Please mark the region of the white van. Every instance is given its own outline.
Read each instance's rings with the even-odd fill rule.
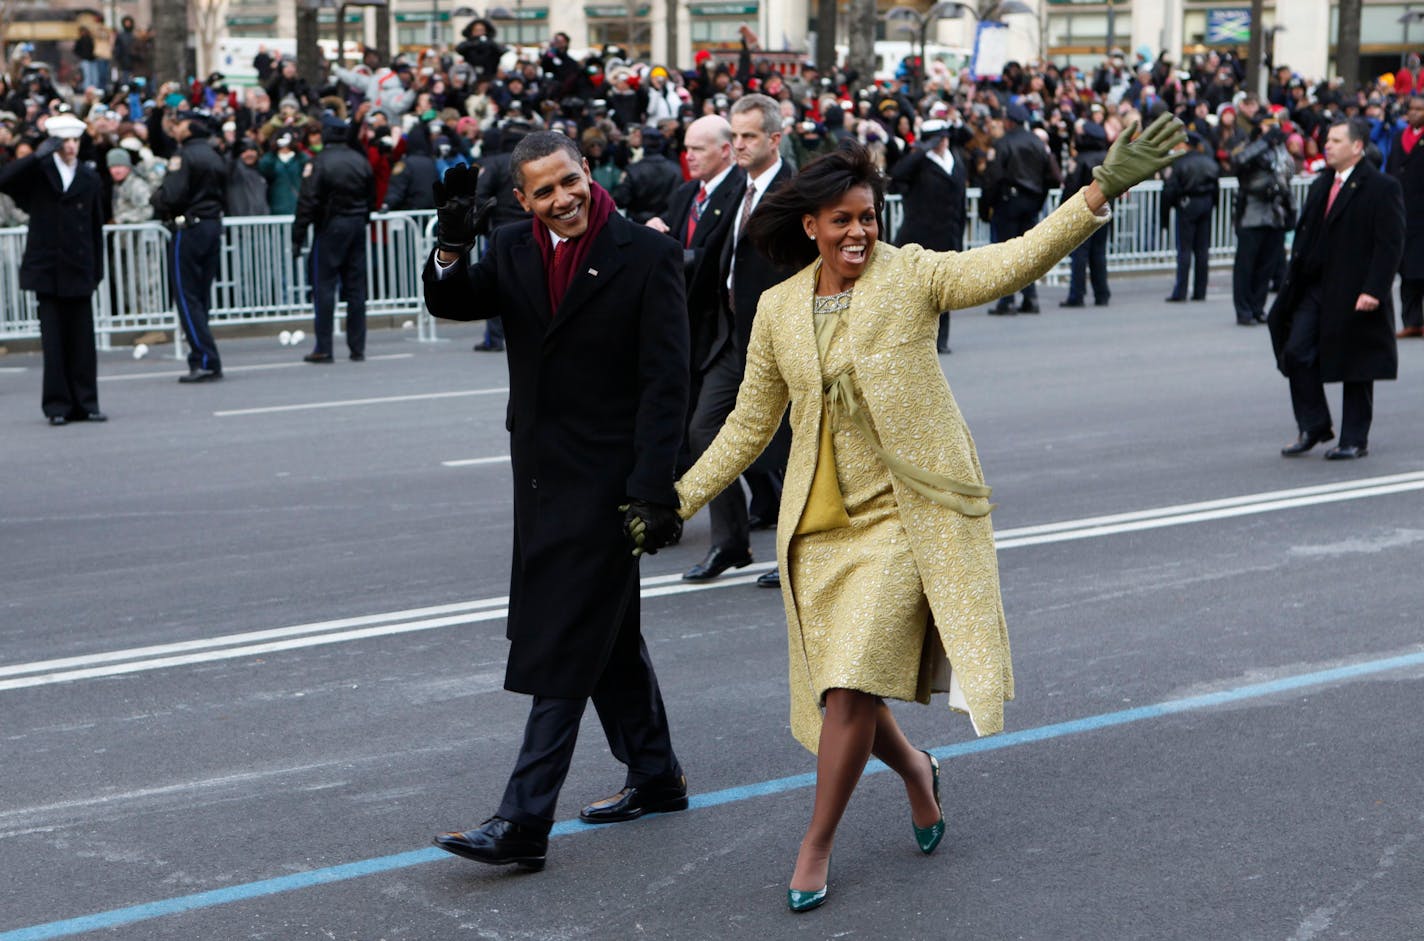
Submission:
[[[876,62],[874,77],[877,81],[887,81],[895,78],[902,70],[901,66],[906,58],[919,55],[918,44],[905,40],[881,40],[874,43]],[[956,72],[970,63],[973,57],[973,50],[934,43],[926,43],[925,56],[929,63],[941,62],[950,72]],[[836,45],[837,62],[844,67],[848,54],[848,45]]]

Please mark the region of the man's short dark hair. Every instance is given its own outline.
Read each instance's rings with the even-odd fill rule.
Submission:
[[[1358,116],[1349,118],[1342,118],[1333,122],[1329,127],[1342,126],[1346,128],[1349,140],[1353,142],[1367,143],[1370,135],[1370,126],[1367,119]]]
[[[552,131],[539,131],[523,137],[511,152],[510,165],[513,181],[516,189],[523,190],[523,179],[522,168],[525,163],[547,157],[562,150],[568,153],[575,162],[581,164],[583,156],[576,141],[565,134]]]

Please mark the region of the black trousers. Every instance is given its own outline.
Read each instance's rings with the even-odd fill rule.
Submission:
[[[99,410],[97,386],[97,358],[91,296],[65,297],[38,293],[37,304],[41,330],[43,362],[42,410],[47,417],[79,418]]]
[[[173,291],[181,325],[190,348],[188,359],[190,368],[221,372],[221,362],[209,325],[209,311],[213,283],[218,272],[222,238],[222,223],[217,218],[196,223],[187,228],[175,231],[172,242],[172,269]]]
[[[1321,293],[1318,285],[1310,287],[1295,312],[1286,346],[1284,359],[1290,369],[1289,380],[1292,405],[1299,432],[1320,432],[1331,430],[1333,424],[1321,377],[1318,346],[1321,311]],[[1373,383],[1368,381],[1355,382],[1345,381],[1343,385],[1342,419],[1339,438],[1340,446],[1367,447],[1372,418]]]
[[[993,242],[1003,242],[1023,235],[1036,223],[1043,204],[1043,198],[1029,195],[1009,196],[994,211]],[[1030,283],[1022,289],[1021,296],[1025,303],[1037,301],[1036,283]],[[999,306],[1005,307],[1013,305],[1014,296],[1010,295],[1000,299]]]
[[[591,697],[613,756],[627,768],[624,786],[637,787],[654,780],[679,777],[683,773],[672,748],[669,727],[657,679],[639,627],[636,573],[631,609],[614,644],[610,659]],[[501,817],[546,833],[554,822],[558,796],[568,772],[587,699],[534,696],[521,748],[497,814]]]
[[[1242,323],[1265,317],[1265,303],[1271,278],[1277,267],[1284,249],[1285,230],[1263,227],[1237,228],[1238,241],[1233,270],[1233,298],[1237,322]]]
[[[1106,253],[1110,226],[1102,226],[1070,254],[1070,282],[1067,300],[1071,302],[1083,302],[1086,291],[1086,276],[1090,274],[1095,301],[1099,304],[1107,304],[1111,294],[1108,284]]]
[[[950,331],[950,312],[944,312],[940,314],[937,330],[937,350],[942,352],[948,350],[948,346]]]
[[[1191,197],[1187,206],[1177,210],[1175,223],[1177,246],[1176,273],[1172,296],[1186,299],[1188,276],[1195,264],[1191,295],[1193,300],[1201,300],[1206,297],[1209,271],[1209,252],[1213,203],[1210,196]]]
[[[1410,278],[1401,277],[1400,287],[1401,303],[1401,317],[1404,327],[1424,327],[1424,279]]]
[[[332,353],[336,293],[339,280],[342,298],[347,304],[346,332],[348,349],[353,354],[364,355],[366,339],[366,296],[367,226],[364,216],[346,215],[331,218],[316,236],[312,254],[312,273],[315,314],[315,353],[328,355]]]

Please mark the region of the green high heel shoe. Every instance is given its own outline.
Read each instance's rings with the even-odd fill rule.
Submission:
[[[789,888],[787,897],[789,909],[794,913],[803,913],[819,907],[825,902],[828,894],[828,883],[817,890],[800,890]],[[828,857],[828,870],[831,861]]]
[[[923,828],[912,824],[919,849],[926,855],[932,854],[939,844],[944,836],[946,827],[942,807],[940,803],[939,780],[939,765],[935,757],[927,751],[921,750],[930,760],[932,771],[933,791],[937,807],[940,809],[940,819],[929,827]]]

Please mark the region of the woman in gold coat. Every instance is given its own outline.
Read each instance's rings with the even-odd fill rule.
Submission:
[[[948,692],[951,707],[967,713],[978,735],[1002,731],[1004,702],[1013,697],[1013,681],[986,486],[973,441],[946,381],[934,346],[939,312],[984,304],[1038,279],[1108,219],[1107,201],[1167,164],[1183,135],[1180,122],[1164,117],[1136,139],[1126,131],[1095,181],[1021,238],[960,254],[880,243],[884,179],[863,148],[853,145],[812,162],[789,184],[766,197],[748,224],[747,236],[777,264],[805,265],[800,272],[764,293],[759,302],[737,403],[717,438],[677,485],[684,520],[733,482],[770,441],[789,402],[793,436],[776,535],[788,627],[792,733],[817,756],[817,795],[787,895],[792,911],[808,911],[825,901],[831,844],[850,796],[872,754],[903,778],[921,852],[932,853],[944,834],[937,760],[909,743],[883,700],[928,701],[932,692]]]

